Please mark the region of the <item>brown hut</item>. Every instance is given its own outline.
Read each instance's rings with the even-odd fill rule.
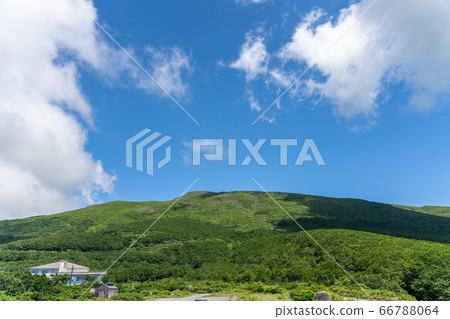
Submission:
[[[94,297],[109,299],[110,298],[113,296],[118,294],[118,289],[113,283],[109,282],[105,284],[103,284],[94,290]]]

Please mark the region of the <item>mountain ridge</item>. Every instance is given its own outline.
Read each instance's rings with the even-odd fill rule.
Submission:
[[[366,231],[400,237],[429,240],[440,242],[450,242],[450,236],[446,235],[450,232],[450,219],[445,215],[450,208],[446,207],[427,206],[421,207],[400,206],[350,198],[336,198],[320,196],[278,192],[271,192],[272,196],[306,229],[331,228],[339,228]],[[210,209],[215,209],[219,216],[208,215],[218,222],[227,222],[223,212],[224,207],[235,206],[228,212],[235,213],[241,209],[244,213],[249,212],[261,223],[252,227],[268,228],[270,223],[277,222],[275,228],[293,232],[300,230],[280,208],[263,192],[238,191],[228,192],[217,192],[198,191],[185,194],[166,214],[168,218],[176,211],[197,209],[196,213],[204,210],[207,205]],[[48,215],[36,216],[19,219],[0,221],[0,243],[4,243],[3,235],[10,234],[13,229],[26,231],[29,237],[33,234],[32,227],[41,227],[41,232],[49,233],[47,223],[60,223],[61,219],[75,219],[78,224],[79,229],[88,230],[85,226],[96,223],[100,225],[116,219],[121,215],[123,222],[144,218],[146,214],[161,212],[161,208],[176,199],[165,201],[115,201],[102,203],[71,211]],[[71,229],[70,224],[60,225],[60,231]],[[444,215],[433,214],[433,210],[445,211]],[[119,216],[109,216],[112,211],[116,212]],[[270,213],[264,214],[268,206]],[[95,217],[99,212],[104,215]],[[201,216],[196,216],[202,219],[206,219]]]

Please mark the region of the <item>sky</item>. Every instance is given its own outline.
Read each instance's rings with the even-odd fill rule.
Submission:
[[[267,190],[349,198],[408,205],[450,205],[450,102],[450,3],[444,0],[280,1],[268,0],[168,1],[44,0],[40,1],[0,0],[0,220],[66,211],[105,201],[169,200],[180,195],[198,178],[189,191],[200,190],[217,192],[243,190],[262,191],[252,178]],[[151,176],[126,165],[126,140],[146,128],[170,137],[171,161]],[[224,139],[224,161],[207,161],[202,154],[200,166],[192,165],[192,139]],[[314,155],[300,166],[293,165],[306,139],[313,139],[326,165],[318,165]],[[259,151],[268,165],[259,166],[253,157],[248,165],[240,165],[248,153],[241,139],[248,139],[253,146],[259,139],[267,139]],[[268,141],[281,138],[298,139],[298,146],[288,146],[288,165],[279,165],[280,149]],[[237,139],[237,166],[228,166],[228,139]],[[159,161],[164,157],[164,147],[154,152]],[[214,152],[209,148],[203,148],[203,153]]]

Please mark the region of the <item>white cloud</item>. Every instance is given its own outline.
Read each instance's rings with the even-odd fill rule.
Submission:
[[[235,3],[244,5],[255,4],[259,4],[267,2],[269,0],[235,0]]]
[[[231,64],[231,67],[244,71],[248,83],[261,78],[268,87],[273,87],[278,92],[289,87],[307,66],[313,64],[317,58],[321,57],[314,66],[289,92],[289,96],[303,99],[311,97],[317,98],[321,101],[328,100],[335,114],[348,119],[362,116],[371,124],[362,126],[372,126],[378,114],[378,107],[388,101],[392,94],[387,90],[398,84],[408,94],[403,106],[408,105],[417,110],[428,110],[443,102],[450,92],[450,2],[443,0],[432,0],[428,1],[414,0],[379,1],[356,23],[357,19],[373,1],[363,0],[341,10],[336,17],[328,17],[321,8],[310,11],[295,28],[291,40],[274,53],[267,53],[261,32],[256,32],[260,36],[252,36],[255,32],[249,32],[241,49],[239,59]],[[252,110],[257,110],[255,93],[249,103]],[[327,50],[338,38],[340,38],[328,52]]]
[[[231,67],[245,72],[245,76],[247,83],[257,79],[260,74],[264,78],[267,85],[273,84],[277,86],[290,85],[292,80],[292,76],[287,75],[282,69],[278,68],[269,69],[268,67],[270,55],[266,50],[264,39],[261,35],[264,31],[263,25],[253,30],[252,30],[246,34],[246,40],[242,46],[240,54],[238,59],[230,64]],[[255,90],[253,90],[248,83],[246,91],[246,99],[252,111],[258,112],[262,112],[262,106],[256,97]],[[260,119],[271,123],[275,123],[275,117],[269,117],[265,115]],[[279,100],[275,105],[277,109],[281,108]]]
[[[87,128],[93,126],[92,107],[84,95],[79,83],[80,69],[94,71],[102,79],[111,83],[125,76],[131,79],[131,83],[151,93],[162,94],[156,84],[147,82],[149,78],[131,62],[125,54],[104,39],[89,16],[71,0],[43,0],[39,1],[5,0],[0,3],[0,219],[21,217],[62,211],[94,203],[98,193],[112,193],[116,177],[104,171],[102,163],[86,150]],[[181,72],[190,68],[188,56],[177,48],[163,49],[147,48],[150,71],[165,89],[172,94],[179,96],[186,94],[186,86],[181,77]],[[77,0],[92,18],[98,16],[91,0]]]
[[[190,73],[192,70],[189,57],[184,51],[176,47],[168,49],[163,48],[159,49],[151,47],[147,47],[145,52],[149,55],[148,62],[145,64],[149,66],[148,70],[155,80],[169,93],[178,97],[184,96],[187,92],[187,84],[183,81],[182,76],[185,73]],[[142,78],[142,71],[139,74],[140,78],[138,86],[144,89],[150,93],[155,93],[165,95],[161,88],[157,86],[153,80],[146,76]]]
[[[247,34],[245,43],[242,46],[240,54],[237,60],[230,64],[230,67],[240,70],[244,71],[247,82],[253,80],[260,74],[264,74],[267,72],[268,54],[266,50],[265,44],[263,43],[264,39],[259,36],[252,36],[251,34]]]
[[[77,200],[66,196],[61,192],[44,184],[30,172],[22,169],[19,166],[5,162],[0,157],[0,174],[2,177],[2,182],[0,182],[0,197],[1,201],[0,208],[1,210],[0,219],[7,219],[21,217],[25,216],[31,213],[39,213],[68,210],[79,204]]]
[[[259,113],[262,111],[262,106],[256,97],[253,89],[248,88],[246,92],[246,98],[251,110],[256,112]],[[268,117],[266,113],[265,115],[260,116],[262,121],[266,121],[269,123],[275,123],[275,118],[274,116]],[[275,108],[277,109],[281,109],[280,101],[278,100],[275,104]]]
[[[449,93],[450,87],[450,2],[443,0],[422,1],[418,0],[399,0],[395,1],[380,1],[374,5],[370,11],[347,32],[331,50],[318,61],[316,68],[323,76],[325,80],[311,79],[304,82],[309,90],[328,98],[335,106],[336,113],[349,119],[358,115],[371,116],[377,113],[378,104],[386,88],[386,84],[403,82],[411,92],[409,103],[417,108],[424,109],[432,108],[440,97]],[[319,56],[347,29],[372,1],[365,0],[342,9],[336,21],[325,19],[323,11],[314,9],[297,27],[291,41],[284,46],[279,54],[282,59],[311,64]]]
[[[254,111],[260,112],[261,111],[261,107],[257,99],[256,99],[252,90],[247,90],[247,94],[249,105],[250,103],[251,110],[256,110]]]
[[[225,68],[227,67],[225,63],[221,60],[218,60],[217,63],[217,67],[221,68]]]
[[[59,211],[77,207],[86,203],[93,203],[98,192],[112,192],[116,178],[104,171],[101,162],[93,159],[92,155],[86,151],[87,133],[77,114],[87,123],[92,123],[91,106],[82,93],[79,82],[79,65],[88,66],[104,75],[113,75],[109,69],[111,61],[117,62],[115,69],[126,67],[121,56],[100,40],[93,22],[71,1],[48,0],[36,1],[9,0],[0,2],[0,177],[0,219],[13,218]],[[90,1],[80,1],[93,17],[97,12]]]
[[[285,73],[282,69],[274,68],[267,72],[270,74],[270,77],[267,79],[268,83],[273,83],[278,86],[284,87],[288,87],[292,84],[295,79],[292,75],[289,75]]]

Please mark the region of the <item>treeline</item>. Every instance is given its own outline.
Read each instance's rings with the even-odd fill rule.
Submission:
[[[303,233],[298,233],[249,239],[241,242],[229,242],[222,240],[210,240],[174,244],[147,251],[131,250],[110,272],[108,276],[111,280],[121,282],[157,280],[165,278],[183,278],[194,281],[211,280],[235,283],[244,283],[261,282],[275,284],[301,283],[357,287],[339,267],[314,243]],[[356,280],[367,288],[385,290],[400,294],[406,293],[420,300],[450,300],[450,253],[446,245],[401,239],[367,233],[341,230],[329,231],[313,231],[313,235],[325,248]]]
[[[16,300],[25,301],[45,301],[52,300],[56,301],[71,300],[76,300],[84,291],[87,287],[87,285],[77,286],[67,286],[68,276],[55,276],[52,280],[43,275],[31,275],[28,271],[20,272],[8,272],[0,271],[0,300],[7,301],[12,301]],[[87,292],[84,299],[92,298],[92,293]]]
[[[342,290],[356,290],[360,288],[304,233],[281,234],[275,232],[272,236],[262,235],[241,238],[237,236],[231,239],[192,239],[183,241],[175,240],[156,244],[150,235],[127,253],[109,271],[105,279],[118,283],[129,283],[134,282],[149,283],[172,279],[177,280],[186,285],[197,282],[207,282],[224,283],[235,287],[260,283],[266,285],[283,288],[292,285],[322,285],[326,287],[337,287]],[[363,287],[375,291],[384,291],[384,295],[399,296],[410,296],[419,300],[450,300],[450,252],[447,245],[392,237],[362,232],[343,230],[315,230],[310,232],[323,246]],[[51,252],[3,250],[0,253],[0,269],[13,264],[34,266],[38,265],[37,261],[53,258],[57,260],[62,258],[89,266],[96,270],[104,269],[121,254],[121,250],[81,252],[79,251]]]

